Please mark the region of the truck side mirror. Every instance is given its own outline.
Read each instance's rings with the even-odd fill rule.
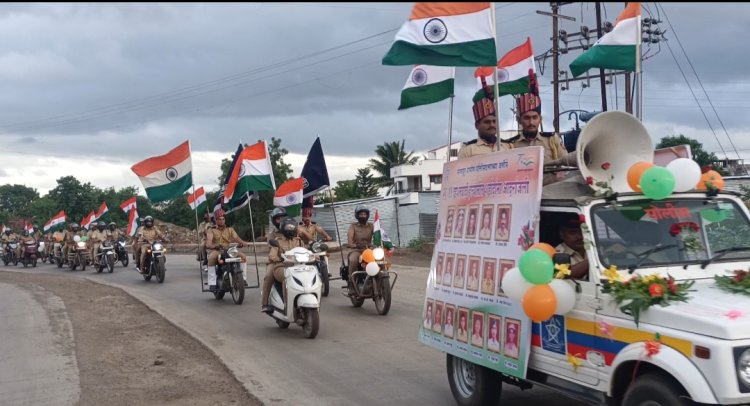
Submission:
[[[553,255],[552,259],[554,264],[565,264],[570,265],[571,263],[570,255],[565,253],[557,253]]]

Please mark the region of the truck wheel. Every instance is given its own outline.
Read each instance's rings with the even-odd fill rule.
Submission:
[[[680,385],[671,378],[661,373],[647,373],[638,377],[634,384],[629,387],[625,393],[622,406],[679,406],[692,404],[685,391]]]
[[[502,388],[502,383],[500,373],[447,353],[447,368],[448,378],[452,394],[458,405],[465,406],[495,406],[499,404]]]

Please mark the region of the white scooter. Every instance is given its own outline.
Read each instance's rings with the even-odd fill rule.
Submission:
[[[270,304],[273,308],[273,312],[268,314],[275,319],[277,324],[281,328],[287,328],[292,321],[302,327],[306,338],[313,338],[317,335],[319,328],[319,315],[322,281],[314,264],[320,255],[324,256],[325,252],[315,253],[303,247],[296,247],[282,254],[286,267],[284,272],[285,276],[286,295],[288,302],[284,302],[284,293],[281,284],[275,281],[270,293]],[[270,245],[278,247],[277,240],[270,240]]]

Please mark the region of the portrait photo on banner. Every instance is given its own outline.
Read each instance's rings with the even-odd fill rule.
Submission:
[[[458,307],[458,323],[457,336],[457,340],[464,343],[468,343],[469,323],[469,309],[464,307]]]
[[[465,289],[479,292],[480,276],[480,257],[476,256],[470,256],[467,274],[467,285]]]
[[[446,221],[445,226],[444,234],[442,234],[446,237],[450,237],[452,236],[454,221],[455,207],[452,206],[448,208]]]
[[[482,287],[481,292],[485,294],[491,295],[495,295],[496,268],[496,259],[487,257],[484,258],[482,277]]]
[[[472,205],[469,206],[465,237],[467,239],[475,239],[476,237],[478,217],[479,205]]]
[[[445,267],[444,268],[442,281],[439,281],[445,286],[450,287],[452,283],[454,268],[454,259],[455,255],[451,253],[446,253]]]
[[[476,311],[472,311],[472,316],[471,339],[471,345],[480,348],[484,348],[484,313]]]
[[[502,321],[502,317],[498,315],[488,314],[488,325],[487,350],[500,354],[501,352],[501,343]]]
[[[433,318],[433,310],[434,300],[432,299],[428,299],[425,308],[425,313],[424,317],[423,326],[425,330],[431,330]]]
[[[515,266],[515,261],[506,259],[499,259],[499,274],[497,286],[498,286],[497,293],[500,297],[501,296],[507,297],[502,288],[502,282],[504,277],[508,272],[511,269]]]
[[[466,207],[457,207],[456,212],[456,217],[454,229],[452,236],[454,238],[462,238],[464,231],[464,226],[466,214]]]
[[[488,241],[492,239],[493,233],[493,217],[494,205],[483,205],[481,212],[481,220],[479,234],[479,240]]]
[[[434,317],[432,329],[438,333],[442,333],[442,329],[443,307],[443,301],[435,301]]]
[[[498,205],[497,210],[495,233],[494,237],[495,241],[502,241],[507,242],[510,237],[511,215],[511,205]]]
[[[466,273],[466,255],[457,255],[453,281],[453,287],[464,288]]]
[[[445,317],[443,325],[443,333],[445,337],[452,338],[454,337],[454,331],[455,309],[455,305],[451,304],[445,304]]]
[[[504,346],[503,354],[507,357],[519,360],[519,348],[520,326],[520,320],[506,318],[505,321]]]

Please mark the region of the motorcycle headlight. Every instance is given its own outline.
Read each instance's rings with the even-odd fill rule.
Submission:
[[[746,386],[750,387],[750,349],[747,349],[738,357],[737,362],[737,373],[740,380]]]
[[[234,258],[238,257],[238,255],[239,253],[237,248],[231,248],[227,251],[228,255],[232,258]]]
[[[77,242],[77,246],[80,248],[85,248],[86,244],[86,243],[82,241],[78,241],[80,242]]]
[[[302,263],[306,263],[311,261],[313,256],[309,253],[295,253],[294,255],[296,263],[297,262]]]
[[[159,243],[155,243],[153,246],[153,250],[157,251],[161,251],[163,247],[162,248],[162,244]]]
[[[374,257],[376,261],[380,261],[384,259],[385,255],[385,251],[382,248],[378,247],[373,250]]]

